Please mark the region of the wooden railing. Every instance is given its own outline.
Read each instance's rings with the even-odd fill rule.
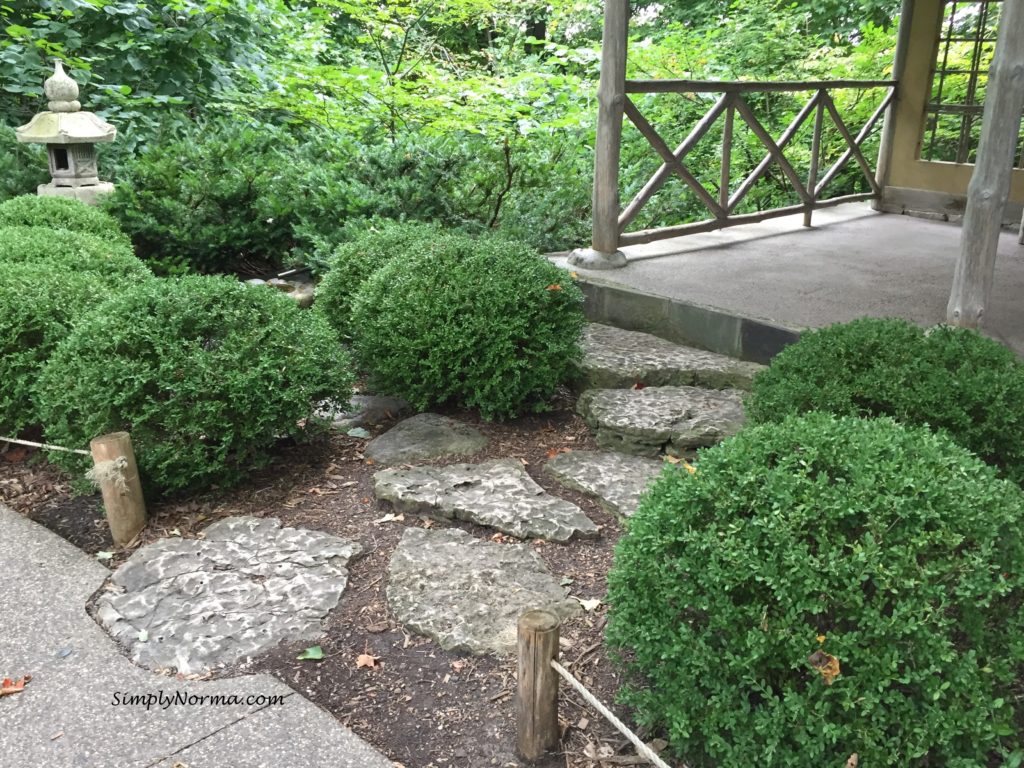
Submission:
[[[680,80],[624,80],[623,112],[661,158],[663,164],[616,217],[616,247],[715,230],[803,212],[805,226],[810,226],[813,211],[838,204],[875,198],[881,193],[873,167],[861,149],[896,96],[894,81],[716,82]],[[721,96],[673,151],[628,95],[654,93],[692,94],[720,92]],[[710,218],[696,222],[630,232],[626,231],[656,192],[675,174],[707,208]],[[748,93],[812,93],[809,99],[777,139],[762,125],[748,99]],[[737,213],[738,206],[773,164],[777,165],[800,203],[753,212]],[[721,163],[717,194],[711,193],[686,164],[687,155],[720,119],[724,120],[721,144]],[[841,89],[886,89],[879,105],[854,136],[837,108],[831,93]],[[737,115],[766,151],[762,160],[741,180],[733,179],[732,152]],[[852,159],[859,166],[870,191],[827,198],[826,190]],[[797,171],[785,151],[813,114],[809,168],[806,178]],[[828,119],[845,142],[845,150],[824,173],[820,173],[823,158],[822,137]],[[617,170],[597,176],[618,179]]]

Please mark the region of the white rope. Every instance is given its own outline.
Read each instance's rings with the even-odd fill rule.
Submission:
[[[638,754],[646,759],[657,768],[672,768],[666,763],[609,710],[566,669],[556,661],[552,659],[550,663],[553,669],[588,703],[602,715],[623,735],[635,746]]]
[[[0,437],[0,442],[4,442],[49,450],[53,450],[73,453],[90,456],[90,452],[85,450],[68,448],[60,446],[17,439],[6,437]]]
[[[86,478],[98,488],[102,488],[107,485],[112,485],[123,494],[128,492],[124,471],[128,466],[128,459],[124,456],[119,456],[114,459],[96,462],[93,468],[86,472]]]

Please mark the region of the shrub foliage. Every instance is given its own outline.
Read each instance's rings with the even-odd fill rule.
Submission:
[[[112,217],[100,210],[75,199],[59,197],[30,195],[23,195],[0,203],[0,227],[15,226],[43,227],[90,234],[95,236],[129,245],[129,240]]]
[[[1024,725],[1016,695],[1024,678],[1024,537],[1024,493],[946,437],[921,428],[905,428],[889,419],[864,420],[818,413],[752,428],[701,455],[695,475],[667,470],[646,496],[618,547],[609,581],[609,643],[627,651],[634,684],[626,695],[645,723],[666,728],[673,747],[696,766],[756,765],[789,766],[841,765],[853,753],[870,766],[988,766],[1021,748]],[[837,659],[839,674],[827,685],[828,657]]]
[[[99,434],[121,430],[130,431],[146,489],[168,491],[236,481],[248,470],[266,463],[278,437],[299,433],[301,421],[311,416],[315,402],[328,399],[348,404],[351,380],[349,361],[333,332],[321,317],[299,310],[291,299],[274,291],[246,286],[230,279],[196,276],[149,281],[128,289],[85,317],[53,354],[40,377],[38,400],[48,439],[57,444],[80,447]],[[75,469],[74,459],[65,454],[52,457]]]
[[[809,332],[774,358],[770,367],[756,378],[746,413],[752,422],[776,421],[790,414],[819,410],[841,415],[890,416],[905,424],[926,425],[945,431],[956,441],[1019,483],[1024,481],[1024,367],[1009,349],[970,330],[941,326],[926,331],[903,320],[866,318]]]
[[[134,256],[127,244],[102,238],[91,234],[43,227],[11,226],[0,228],[0,265],[19,264],[48,265],[69,272],[93,272],[107,284],[114,285],[149,279],[153,275],[144,264]]]
[[[583,328],[582,293],[567,274],[523,247],[501,239],[446,235],[420,242],[406,257],[388,262],[363,283],[353,300],[351,327],[355,330],[354,347],[360,364],[370,372],[375,388],[404,398],[419,409],[446,402],[479,409],[486,418],[508,418],[529,409],[543,410],[558,386],[570,376],[580,356],[579,337]]]

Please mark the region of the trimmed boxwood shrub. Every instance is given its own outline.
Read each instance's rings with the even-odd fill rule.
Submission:
[[[1019,483],[1024,482],[1024,367],[1009,349],[970,330],[939,325],[926,331],[904,320],[866,318],[805,333],[798,342],[784,349],[755,380],[747,409],[748,419],[755,424],[779,420],[790,414],[819,410],[841,415],[890,416],[905,424],[926,425],[947,432],[954,440]]]
[[[33,389],[41,368],[59,342],[69,334],[74,323],[92,303],[102,300],[109,290],[95,273],[69,271],[46,265],[17,264],[0,267],[0,435],[15,435],[28,426],[38,423],[33,394]]]
[[[101,238],[113,240],[129,246],[130,242],[113,217],[94,207],[75,199],[49,196],[23,195],[0,203],[0,227],[17,226],[46,227],[52,229],[67,230],[95,235]]]
[[[312,415],[315,402],[330,399],[347,405],[352,390],[349,359],[324,319],[299,309],[291,299],[274,291],[250,287],[228,278],[197,277],[156,279],[128,288],[84,317],[51,357],[41,375],[38,390],[39,410],[49,442],[74,447],[86,445],[96,435],[121,430],[130,431],[143,481],[148,491],[170,491],[238,481],[246,471],[267,463],[278,437],[300,433],[300,422]],[[73,456],[58,453],[51,458],[76,471],[82,468]]]
[[[441,231],[437,226],[421,223],[407,223],[387,222],[377,229],[367,230],[354,240],[340,245],[334,250],[330,263],[330,270],[318,286],[315,306],[328,320],[344,339],[351,335],[350,322],[353,296],[365,280],[393,257],[405,255],[416,248],[418,244],[434,239],[441,235]]]
[[[107,283],[135,282],[152,278],[152,274],[146,266],[132,254],[130,247],[126,244],[85,233],[42,227],[10,226],[0,228],[0,265],[19,264],[47,265],[70,272],[91,272],[97,274]]]
[[[624,652],[633,682],[624,698],[637,708],[642,723],[665,729],[674,750],[696,766],[840,766],[855,752],[866,766],[972,766],[1001,764],[998,759],[1021,749],[1024,726],[1019,699],[1024,669],[1024,493],[944,435],[900,425],[890,419],[861,419],[817,413],[749,429],[700,455],[695,474],[667,470],[649,490],[618,546],[609,580],[609,643]],[[827,685],[828,654],[837,660],[839,674]]]
[[[521,245],[491,237],[475,239],[464,235],[443,235],[420,242],[402,258],[389,261],[366,280],[354,296],[351,325],[355,333],[354,347],[359,363],[369,372],[375,389],[402,397],[421,410],[442,402],[478,409],[486,419],[512,417],[526,410],[544,410],[559,385],[570,377],[581,355],[579,339],[583,327],[582,294],[569,275]]]

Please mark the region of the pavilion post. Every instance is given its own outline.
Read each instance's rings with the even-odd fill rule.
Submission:
[[[1024,0],[1006,0],[1002,5],[1002,15],[985,97],[981,134],[974,171],[968,189],[968,196],[961,238],[961,248],[947,310],[948,323],[974,329],[981,325],[991,294],[1003,211],[1009,192],[1024,100]]]
[[[914,0],[902,0],[892,73],[890,79],[896,83],[895,88],[896,94],[886,111],[881,136],[876,171],[876,180],[882,194],[871,203],[875,210],[882,210],[882,198],[885,194],[885,189],[889,182],[891,163],[896,126],[895,121],[897,106],[901,96],[901,82],[903,78],[911,45],[911,27],[913,15]]]
[[[629,0],[605,0],[601,69],[598,91],[598,117],[595,146],[595,171],[594,175],[591,248],[574,250],[569,257],[569,264],[588,269],[612,269],[626,265],[625,255],[619,250],[619,166],[625,95],[625,84],[628,26],[630,11]]]

